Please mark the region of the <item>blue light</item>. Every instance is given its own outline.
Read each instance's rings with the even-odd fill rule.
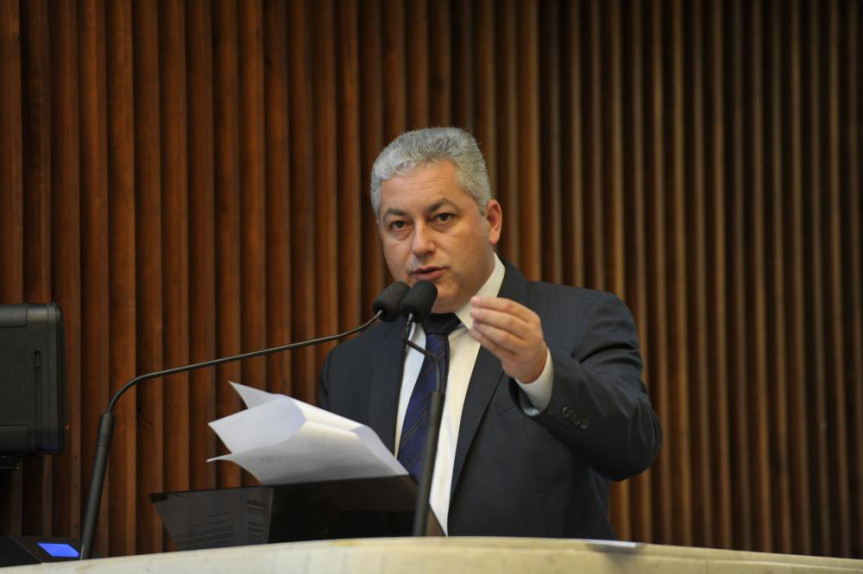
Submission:
[[[51,556],[57,558],[79,558],[79,552],[74,547],[69,544],[63,543],[56,543],[38,542],[37,544]]]

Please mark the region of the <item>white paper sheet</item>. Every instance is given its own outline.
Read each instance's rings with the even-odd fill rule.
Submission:
[[[231,461],[243,467],[264,484],[282,484],[356,478],[364,478],[403,475],[408,473],[369,427],[287,396],[272,393],[231,382],[246,406],[245,410],[209,423],[232,454],[209,459]]]

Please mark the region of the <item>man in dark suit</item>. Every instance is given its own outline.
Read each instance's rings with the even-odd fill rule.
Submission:
[[[432,128],[403,134],[380,154],[372,171],[372,198],[387,263],[394,278],[412,284],[421,280],[432,281],[439,289],[432,313],[457,315],[459,326],[447,337],[449,370],[446,397],[430,505],[448,534],[599,538],[615,537],[608,518],[608,480],[622,480],[649,468],[661,446],[661,428],[641,380],[642,365],[633,319],[623,303],[609,293],[529,281],[512,265],[499,259],[493,249],[500,237],[503,209],[491,196],[484,159],[473,137],[456,128]],[[370,426],[394,453],[411,438],[405,421],[423,376],[422,355],[411,350],[402,369],[404,320],[376,327],[334,349],[325,362],[319,394],[320,406]],[[410,336],[419,345],[426,343],[425,328],[416,325]]]

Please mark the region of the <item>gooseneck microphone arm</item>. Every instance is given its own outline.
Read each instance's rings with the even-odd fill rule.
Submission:
[[[199,369],[305,347],[335,340],[364,330],[379,319],[379,314],[366,323],[347,332],[306,341],[246,353],[202,362],[194,364],[143,374],[129,381],[113,395],[106,411],[100,418],[96,451],[90,489],[87,502],[82,535],[81,559],[89,559],[92,553],[92,545],[102,494],[109,453],[113,435],[114,419],[113,410],[120,397],[127,391],[142,381]]]
[[[327,336],[311,340],[288,344],[277,347],[264,349],[198,363],[154,372],[141,375],[127,382],[112,398],[108,405],[107,414],[111,413],[119,398],[128,390],[141,381],[199,369],[252,358],[329,342],[363,331],[381,318],[379,313],[362,325],[346,332]]]
[[[332,341],[363,331],[379,320],[392,321],[397,317],[401,301],[408,290],[408,286],[401,282],[389,285],[374,302],[373,308],[376,313],[372,319],[360,326],[345,332],[313,339],[211,360],[144,374],[129,381],[112,396],[106,411],[100,418],[97,443],[90,488],[87,501],[82,532],[81,559],[89,559],[92,554],[93,541],[103,490],[114,426],[113,410],[120,397],[127,391],[142,381],[194,370],[296,349]]]
[[[422,475],[419,479],[412,536],[426,536],[431,486],[439,436],[443,404],[443,389],[441,377],[443,370],[441,359],[422,347],[410,341],[409,336],[412,324],[424,321],[430,313],[437,295],[437,289],[433,283],[422,281],[415,284],[403,299],[400,310],[407,320],[403,334],[402,341],[406,346],[416,350],[432,360],[435,366],[436,384],[430,398],[427,441],[425,449]],[[401,366],[404,368],[404,358]]]
[[[409,347],[418,351],[433,361],[435,365],[436,383],[430,399],[427,441],[423,457],[424,461],[422,475],[419,480],[412,535],[421,537],[426,535],[431,486],[441,425],[443,402],[443,390],[441,377],[442,369],[441,359],[405,337],[402,341]]]

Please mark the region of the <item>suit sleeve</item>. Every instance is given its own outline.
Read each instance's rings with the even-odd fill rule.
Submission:
[[[534,418],[601,475],[611,480],[621,480],[642,472],[650,466],[661,448],[662,430],[641,378],[642,364],[634,322],[626,306],[615,295],[603,294],[586,313],[574,338],[567,344],[565,335],[551,336],[547,330],[546,337],[553,361],[554,378],[551,398],[547,407]]]

